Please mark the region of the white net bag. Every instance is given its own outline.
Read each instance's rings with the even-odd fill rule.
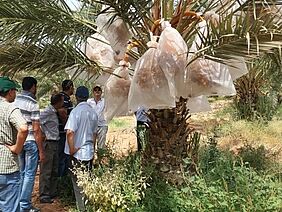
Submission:
[[[199,96],[197,97],[192,97],[188,99],[187,103],[187,107],[190,111],[190,113],[195,113],[211,111],[211,107],[206,96]]]
[[[110,70],[114,67],[115,63],[114,56],[114,52],[110,45],[109,41],[107,40],[101,35],[97,33],[96,33],[91,36],[92,37],[87,38],[86,49],[86,55],[90,60],[98,62],[104,69],[110,69]]]
[[[127,46],[130,35],[129,31],[126,25],[121,18],[117,17],[116,17],[112,20],[114,15],[115,14],[110,12],[106,14],[99,14],[96,20],[97,26],[97,31],[101,33],[109,42],[115,53],[115,59],[118,61],[122,60],[126,51]]]
[[[96,62],[106,71],[97,77],[92,77],[91,80],[92,82],[93,80],[97,83],[104,85],[107,80],[110,76],[110,73],[112,73],[114,69],[115,64],[115,60],[114,58],[115,54],[113,50],[110,45],[109,41],[105,39],[105,37],[100,34],[96,33],[91,36],[91,37],[87,38],[85,49],[86,56],[91,60]],[[91,75],[91,70],[89,70],[89,71]],[[82,75],[80,78],[83,77]]]
[[[112,74],[106,83],[105,88],[105,113],[104,113],[106,121],[109,122],[114,116],[125,115],[128,113],[128,95],[130,87],[131,81],[128,68],[130,65],[129,63],[123,60],[119,63],[120,67],[119,67],[115,70],[113,76]]]
[[[226,60],[225,59],[225,63],[228,67],[228,69],[230,73],[232,80],[234,81],[238,78],[248,73],[248,71],[246,63],[243,57],[235,56],[233,56],[233,58]]]
[[[196,96],[205,95],[210,96],[214,95],[223,96],[227,95],[228,96],[235,95],[236,91],[230,74],[227,66],[221,64],[207,59],[198,58],[189,65],[187,69],[186,76],[186,96]]]
[[[185,87],[184,82],[185,78],[185,69],[187,62],[187,55],[188,51],[187,46],[185,42],[182,37],[177,30],[171,27],[169,23],[166,21],[162,23],[162,28],[163,30],[160,36],[159,43],[159,48],[158,61],[160,66],[164,72],[169,84],[170,92],[172,96],[176,96],[178,97],[182,96],[185,92]]]
[[[157,49],[158,45],[156,41],[156,37],[152,37],[150,42],[147,44],[149,48],[142,56],[137,62],[136,65],[132,82],[129,93],[128,104],[129,102],[129,109],[133,111],[137,111],[138,107],[142,106],[149,109],[160,109],[172,107],[175,107],[175,99],[170,93],[167,79],[165,75],[160,67],[157,59],[157,55],[159,50]]]

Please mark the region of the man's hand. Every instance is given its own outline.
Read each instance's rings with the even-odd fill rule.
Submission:
[[[74,148],[70,148],[70,155],[74,155],[79,149],[80,151],[80,148],[78,148],[72,147]]]
[[[43,151],[39,151],[39,161],[40,163],[44,163],[45,159],[45,153]]]
[[[20,152],[18,151],[19,147],[18,149],[16,144],[14,145],[10,145],[12,146],[6,145],[5,145],[8,149],[9,147],[9,150],[13,153],[18,155]]]

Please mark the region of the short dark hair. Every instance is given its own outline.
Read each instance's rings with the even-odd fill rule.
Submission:
[[[64,80],[62,83],[62,87],[63,91],[68,91],[72,86],[73,88],[73,82],[70,80]]]
[[[0,96],[2,97],[6,97],[8,93],[10,90],[6,91],[0,91]]]
[[[51,105],[55,105],[61,101],[62,101],[63,95],[60,93],[56,94],[54,94],[51,96],[51,100],[49,101],[51,101]]]
[[[24,77],[22,82],[22,86],[23,90],[29,91],[35,84],[36,87],[37,83],[37,80],[35,78],[31,77]]]
[[[94,88],[93,86],[93,91],[102,91],[101,87],[99,86],[95,86]]]

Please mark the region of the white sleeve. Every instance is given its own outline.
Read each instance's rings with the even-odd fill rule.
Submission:
[[[75,114],[72,112],[74,111],[72,111],[69,116],[68,119],[68,120],[65,126],[65,130],[71,130],[75,132],[78,128],[78,121],[75,117]]]

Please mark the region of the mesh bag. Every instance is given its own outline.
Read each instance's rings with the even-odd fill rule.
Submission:
[[[129,97],[128,101],[129,105],[129,109],[133,111],[137,111],[138,107],[142,106],[149,109],[159,109],[171,107],[175,107],[175,99],[170,93],[167,79],[165,75],[160,67],[158,63],[157,57],[158,53],[158,44],[155,37],[152,37],[152,41],[147,44],[149,48],[142,56],[137,62],[136,65],[132,82],[129,93]]]
[[[115,59],[118,61],[122,60],[126,51],[127,46],[130,35],[129,31],[126,25],[121,18],[117,17],[114,17],[114,13],[108,12],[110,13],[104,14],[99,14],[96,20],[97,26],[97,31],[101,33],[109,42],[115,53]]]
[[[199,96],[195,97],[192,97],[188,99],[187,103],[187,107],[190,111],[190,113],[194,113],[203,112],[211,111],[211,107],[206,96]]]
[[[194,97],[194,96],[207,95],[207,96],[214,95],[220,95],[218,96],[227,95],[235,95],[236,91],[230,74],[227,66],[221,64],[207,59],[198,58],[188,66],[186,74],[186,95]]]
[[[187,46],[185,42],[182,37],[177,30],[171,27],[169,23],[165,21],[162,24],[162,28],[163,30],[160,36],[159,43],[158,61],[160,66],[164,73],[169,83],[170,95],[180,97],[185,93],[185,81],[184,83],[185,77],[185,69],[187,62],[187,55],[188,51]]]
[[[106,83],[105,88],[105,113],[104,113],[106,121],[109,122],[114,116],[125,115],[128,113],[128,95],[131,82],[131,77],[130,79],[128,67],[131,65],[123,60],[119,62],[119,66],[110,77]]]

